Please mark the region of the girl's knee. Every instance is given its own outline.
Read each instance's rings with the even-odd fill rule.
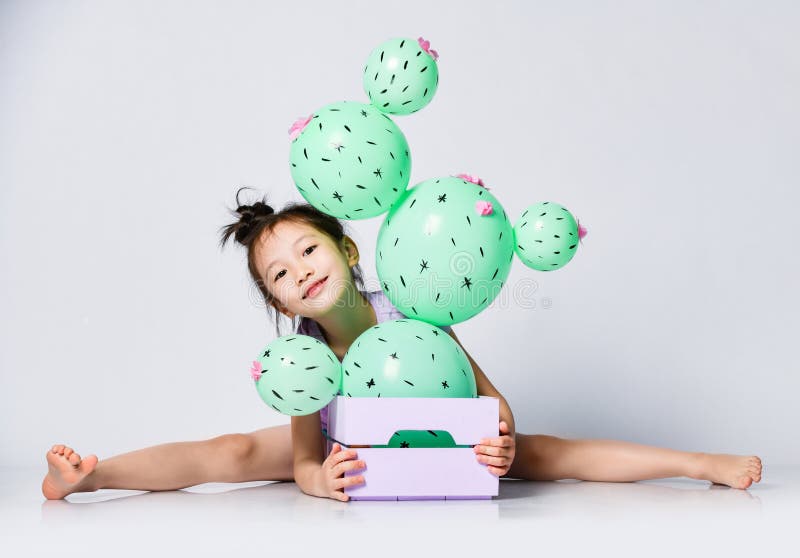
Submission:
[[[234,475],[246,466],[255,451],[255,442],[249,434],[226,434],[213,439],[214,451],[219,453],[226,465],[225,469]]]

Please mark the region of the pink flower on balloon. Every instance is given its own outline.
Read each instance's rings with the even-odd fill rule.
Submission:
[[[420,47],[435,60],[438,60],[439,55],[436,51],[430,48],[430,42],[419,36],[418,41]]]
[[[491,202],[485,201],[477,201],[475,207],[476,213],[482,216],[491,215],[493,212],[493,207]]]
[[[296,120],[290,128],[288,132],[289,132],[290,140],[295,140],[309,123],[313,117],[313,114],[306,117],[302,117]]]
[[[579,220],[577,220],[578,231],[579,241],[583,241],[581,240],[588,234],[588,230],[586,228],[581,225]]]
[[[252,379],[255,381],[259,380],[262,374],[262,364],[258,361],[253,361],[250,370]]]
[[[488,190],[490,190],[485,185],[481,178],[467,174],[462,173],[455,176],[466,181],[480,186]]]

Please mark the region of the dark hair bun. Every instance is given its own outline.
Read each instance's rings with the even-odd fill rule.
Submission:
[[[240,215],[241,222],[250,223],[255,217],[261,217],[270,215],[274,213],[274,209],[270,206],[263,202],[259,201],[251,205],[239,205],[235,211]]]

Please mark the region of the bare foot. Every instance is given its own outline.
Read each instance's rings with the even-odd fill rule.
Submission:
[[[72,493],[78,491],[79,484],[95,469],[98,459],[94,454],[83,459],[69,447],[60,444],[53,446],[46,456],[49,470],[42,483],[42,491],[44,496],[50,500],[62,499]]]
[[[762,464],[760,458],[756,456],[746,456],[723,454],[701,454],[699,473],[696,478],[710,481],[715,484],[721,484],[740,489],[745,489],[755,482],[760,482],[762,473]]]

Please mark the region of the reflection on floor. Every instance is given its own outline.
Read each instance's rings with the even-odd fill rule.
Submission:
[[[724,552],[730,555],[800,555],[793,529],[800,525],[800,466],[766,467],[763,481],[746,492],[684,478],[632,483],[502,481],[499,498],[489,501],[341,502],[304,496],[293,483],[208,484],[181,491],[153,493],[113,490],[71,496],[67,501],[44,502],[38,489],[44,470],[4,468],[0,488],[0,538],[5,556],[37,556],[50,552],[58,556],[161,554],[196,555],[302,555],[319,552],[354,555],[406,555],[410,552],[465,552],[469,555],[506,555],[511,549],[527,554],[553,552],[558,554],[673,555],[677,553]]]

